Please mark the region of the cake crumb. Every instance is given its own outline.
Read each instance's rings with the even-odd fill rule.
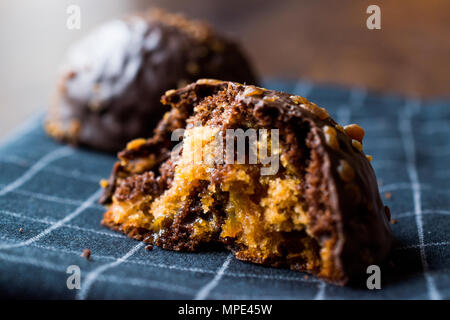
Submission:
[[[87,248],[86,249],[85,248],[80,256],[84,257],[88,260],[90,259],[91,255],[91,250]]]
[[[384,195],[386,199],[391,199],[392,196],[391,192],[386,192]]]
[[[389,222],[394,225],[395,224],[397,224],[398,220],[397,219],[393,219]]]
[[[304,280],[308,280],[309,278],[309,276],[308,275],[304,275],[303,279],[304,277]]]
[[[150,244],[146,246],[145,249],[149,251],[153,250],[153,245]]]
[[[21,228],[23,227],[19,228],[19,232],[22,233],[23,233],[23,228]]]

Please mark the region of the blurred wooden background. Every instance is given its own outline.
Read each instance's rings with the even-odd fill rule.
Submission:
[[[148,1],[140,0],[1,0],[0,8],[0,137],[18,125],[24,118],[45,106],[54,83],[59,64],[67,47],[74,41],[103,21],[151,6],[159,6],[207,21],[218,29],[239,40],[253,61],[258,73],[263,76],[305,78],[321,83],[333,83],[365,86],[374,90],[394,92],[425,97],[438,96],[450,96],[450,1],[446,0],[314,0],[159,0]],[[382,30],[368,30],[366,26],[366,7],[371,4],[380,5],[382,14]],[[81,6],[82,30],[67,30],[66,25],[66,9],[71,3]]]

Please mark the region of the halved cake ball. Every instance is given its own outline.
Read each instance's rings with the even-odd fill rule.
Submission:
[[[160,98],[166,90],[183,86],[202,77],[213,77],[252,84],[256,84],[257,80],[247,59],[237,44],[231,40],[215,32],[207,25],[201,22],[189,20],[180,15],[172,14],[159,10],[151,10],[138,15],[109,22],[97,29],[71,48],[59,79],[57,89],[45,126],[48,133],[56,139],[105,151],[120,151],[130,139],[150,136],[162,116],[168,110],[160,104]]]
[[[393,239],[389,223],[389,211],[381,201],[374,172],[361,148],[364,131],[355,125],[344,128],[330,118],[327,111],[302,97],[242,84],[215,80],[200,80],[181,89],[168,91],[161,100],[172,107],[158,126],[153,137],[147,140],[133,140],[120,155],[109,181],[102,182],[106,188],[102,201],[109,206],[102,223],[133,237],[170,250],[192,251],[218,245],[232,251],[238,259],[276,267],[285,267],[314,274],[331,282],[343,284],[365,272],[367,265],[383,263],[391,248]]]

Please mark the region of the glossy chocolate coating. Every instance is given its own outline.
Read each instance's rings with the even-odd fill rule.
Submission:
[[[158,10],[152,10],[139,15],[131,16],[125,19],[112,21],[102,26],[71,48],[68,54],[46,124],[47,132],[56,139],[105,151],[117,151],[123,148],[128,141],[134,138],[150,136],[154,128],[168,108],[160,104],[160,98],[166,90],[179,87],[202,77],[211,77],[253,84],[258,82],[248,62],[239,48],[235,43],[213,32],[207,25]]]

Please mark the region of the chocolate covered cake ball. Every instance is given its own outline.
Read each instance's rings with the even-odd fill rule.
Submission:
[[[357,125],[341,126],[332,119],[326,110],[300,96],[232,82],[203,79],[177,90],[168,91],[161,100],[172,107],[171,111],[160,123],[151,138],[131,141],[121,153],[109,180],[102,183],[105,189],[101,202],[108,206],[102,224],[140,240],[173,251],[195,251],[220,245],[232,252],[237,259],[275,267],[283,267],[310,273],[333,283],[346,284],[364,275],[368,266],[385,262],[393,245],[393,235],[389,224],[390,216],[388,207],[384,206],[378,191],[377,181],[369,158],[362,152],[363,129]],[[230,132],[248,140],[243,160],[239,162],[238,139],[224,139]],[[178,129],[183,129],[182,147],[170,137]],[[270,148],[270,161],[266,156]]]
[[[130,139],[149,136],[168,108],[159,103],[161,96],[169,89],[180,87],[203,77],[217,78],[251,84],[255,84],[257,80],[247,60],[238,46],[232,41],[213,31],[208,25],[159,10],[151,10],[141,14],[106,23],[74,46],[69,51],[45,125],[47,133],[58,140],[110,152],[121,150]]]

